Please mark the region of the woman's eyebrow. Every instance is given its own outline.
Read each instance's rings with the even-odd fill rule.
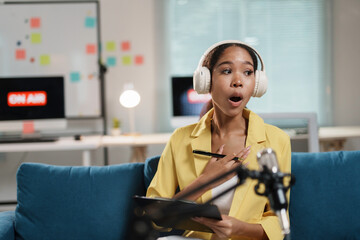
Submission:
[[[234,63],[231,61],[225,61],[223,62],[222,62],[216,65],[215,68],[219,67],[223,65],[229,64],[230,65]],[[252,63],[249,61],[242,61],[243,64],[250,65],[253,67],[254,67]]]

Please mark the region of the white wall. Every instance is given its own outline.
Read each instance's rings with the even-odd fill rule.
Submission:
[[[360,29],[359,25],[360,21],[360,0],[333,0],[333,27],[332,31],[333,41],[333,75],[334,79],[333,94],[333,121],[335,126],[349,126],[360,125],[360,76],[358,72],[360,64]],[[353,139],[348,141],[345,146],[347,150],[360,150],[360,139]]]
[[[113,41],[119,42],[128,39],[132,44],[132,54],[144,54],[145,59],[144,66],[118,66],[114,68],[109,68],[106,77],[106,98],[108,125],[111,125],[111,117],[119,117],[123,123],[123,131],[129,131],[128,117],[127,112],[118,102],[119,95],[123,88],[123,84],[132,81],[142,97],[142,101],[135,111],[136,123],[136,131],[143,133],[172,131],[169,123],[170,115],[170,84],[166,80],[168,76],[168,37],[163,30],[168,26],[162,15],[165,0],[101,0],[101,26],[102,42]],[[332,31],[333,41],[333,79],[334,83],[333,94],[333,115],[335,125],[360,125],[360,96],[357,92],[360,88],[360,81],[356,71],[359,65],[360,51],[360,29],[358,25],[360,21],[360,0],[334,0],[333,15],[333,27]],[[16,199],[16,185],[15,176],[18,165],[24,161],[49,163],[63,165],[81,165],[81,152],[56,152],[54,153],[28,153],[0,154],[0,201]],[[127,162],[130,157],[130,151],[128,147],[110,148],[110,164]],[[346,150],[353,150],[360,149],[360,143],[359,138],[346,143]],[[97,160],[93,163],[100,166],[103,162],[103,151],[96,151],[93,156]],[[163,145],[150,147],[148,155],[161,154]],[[109,53],[104,52],[103,58]],[[122,55],[117,51],[118,57]]]

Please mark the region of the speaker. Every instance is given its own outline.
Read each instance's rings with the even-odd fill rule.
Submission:
[[[227,44],[240,44],[249,47],[255,54],[261,62],[261,70],[255,70],[255,86],[254,91],[252,95],[254,97],[260,97],[264,95],[267,89],[268,83],[268,79],[265,72],[265,67],[260,55],[256,50],[247,44],[243,42],[236,40],[225,40],[227,41],[222,41],[215,44],[208,48],[202,56],[200,60],[197,68],[194,73],[193,78],[193,86],[195,91],[199,94],[204,94],[209,93],[211,84],[211,74],[208,68],[203,66],[203,63],[207,55],[215,48],[222,45]]]

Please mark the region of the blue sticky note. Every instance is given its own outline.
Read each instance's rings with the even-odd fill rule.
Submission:
[[[86,17],[85,20],[85,27],[90,28],[94,28],[96,24],[96,18],[94,17]]]
[[[79,82],[81,78],[80,75],[80,73],[78,72],[71,72],[70,75],[70,81],[73,82]]]
[[[116,58],[114,57],[107,57],[106,64],[108,67],[112,67],[116,65]]]

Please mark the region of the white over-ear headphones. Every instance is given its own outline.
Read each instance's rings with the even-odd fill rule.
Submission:
[[[200,94],[204,94],[209,93],[211,84],[211,74],[208,68],[203,66],[203,63],[206,57],[209,53],[211,51],[215,48],[222,45],[227,44],[240,44],[249,47],[257,56],[261,63],[261,70],[256,70],[255,75],[255,86],[254,91],[252,95],[254,97],[260,97],[264,95],[267,89],[268,84],[268,80],[265,71],[265,67],[260,55],[255,49],[243,42],[236,40],[228,40],[222,41],[217,43],[213,45],[205,51],[200,60],[197,68],[194,73],[193,78],[193,86],[195,91]]]

